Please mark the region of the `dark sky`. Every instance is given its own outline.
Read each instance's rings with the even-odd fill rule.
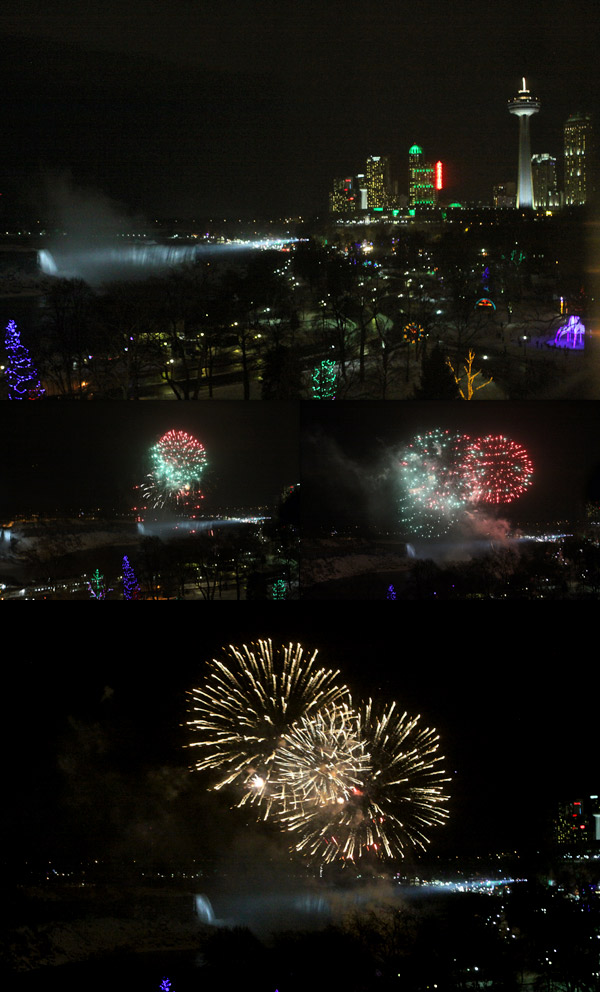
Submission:
[[[0,424],[2,471],[0,482],[0,508],[4,513],[23,510],[99,506],[129,508],[134,505],[133,486],[143,483],[151,468],[148,452],[162,434],[172,429],[188,431],[204,445],[208,459],[205,474],[206,507],[249,505],[275,501],[283,487],[296,484],[299,474],[298,405],[293,403],[271,404],[221,401],[197,403],[169,402],[125,403],[100,401],[86,404],[47,404],[42,417],[35,404],[5,404]]]
[[[172,858],[215,852],[226,861],[232,839],[249,850],[264,835],[248,816],[240,817],[229,812],[229,802],[205,791],[206,781],[187,773],[186,691],[201,682],[205,660],[219,655],[221,647],[272,636],[275,645],[298,640],[308,649],[318,648],[320,664],[336,669],[355,694],[396,700],[401,707],[439,731],[451,784],[451,820],[434,839],[433,851],[488,850],[539,843],[542,830],[558,799],[598,790],[596,700],[585,681],[586,656],[578,658],[577,676],[548,664],[543,638],[554,621],[548,611],[529,616],[530,648],[520,626],[502,619],[504,637],[498,643],[498,613],[488,609],[480,623],[438,612],[435,626],[422,612],[382,603],[367,616],[349,616],[343,605],[309,617],[288,604],[278,612],[243,603],[238,610],[209,610],[195,625],[182,651],[185,627],[171,624],[171,645],[164,658],[140,641],[141,622],[135,620],[128,652],[118,647],[123,638],[96,628],[95,643],[106,646],[94,656],[82,645],[79,659],[62,652],[55,664],[25,659],[9,673],[4,686],[19,718],[10,761],[16,771],[16,792],[6,814],[18,829],[15,851],[32,857],[107,854]]]
[[[362,171],[367,155],[388,154],[395,158],[401,192],[406,192],[407,152],[413,141],[422,145],[428,158],[444,160],[453,198],[489,197],[492,184],[516,178],[517,126],[505,108],[524,75],[543,106],[532,126],[532,151],[561,153],[563,121],[576,109],[594,110],[599,85],[595,46],[599,14],[586,0],[536,2],[512,0],[496,5],[467,0],[456,2],[392,0],[222,0],[217,4],[175,0],[167,6],[157,0],[106,0],[84,4],[61,0],[49,5],[39,0],[5,0],[1,16],[4,152],[0,180],[6,214],[28,200],[48,212],[41,193],[47,180],[67,173],[75,184],[92,188],[147,216],[224,216],[312,212],[325,206],[332,177]]]

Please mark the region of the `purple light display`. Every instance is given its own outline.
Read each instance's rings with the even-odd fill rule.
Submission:
[[[585,327],[578,316],[572,315],[565,324],[558,328],[553,342],[554,346],[580,350],[584,348]]]

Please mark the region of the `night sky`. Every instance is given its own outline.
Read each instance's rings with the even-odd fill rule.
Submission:
[[[206,508],[274,503],[283,488],[297,483],[299,474],[298,404],[286,403],[244,403],[233,401],[190,403],[165,402],[129,403],[99,401],[91,403],[37,405],[5,403],[0,425],[3,472],[0,481],[0,509],[5,512],[96,507],[130,509],[135,503],[133,487],[143,483],[151,468],[149,450],[170,429],[188,431],[206,447],[207,467],[204,475]]]
[[[59,176],[109,197],[142,216],[267,216],[323,210],[333,177],[363,172],[367,155],[390,154],[396,161],[400,192],[406,192],[408,147],[417,141],[428,159],[445,161],[451,198],[490,198],[492,184],[516,179],[518,127],[505,108],[524,76],[543,107],[532,123],[532,151],[562,155],[562,127],[570,112],[596,109],[599,70],[595,47],[598,13],[586,0],[536,2],[509,0],[500,6],[468,0],[450,4],[429,0],[416,4],[400,0],[302,0],[222,0],[217,4],[177,0],[167,6],[154,0],[110,1],[83,5],[61,0],[48,5],[40,0],[5,0],[1,17],[3,56],[0,68],[4,143],[0,179],[5,216],[18,215],[21,204],[50,213]]]
[[[303,431],[303,473],[305,521],[313,523],[336,524],[352,523],[394,526],[397,521],[397,510],[390,484],[390,468],[394,462],[394,453],[418,434],[437,429],[455,431],[472,436],[501,435],[524,446],[532,461],[534,470],[530,488],[515,502],[499,509],[498,514],[514,522],[550,524],[558,519],[573,521],[582,519],[586,501],[600,499],[600,441],[597,424],[597,404],[592,402],[570,403],[513,402],[459,403],[373,403],[304,405],[302,409]]]
[[[52,404],[45,406],[43,418],[37,405],[6,404],[0,425],[3,473],[0,482],[0,508],[3,512],[96,506],[129,508],[135,504],[133,487],[142,483],[150,470],[149,449],[169,429],[186,430],[204,444],[209,464],[205,476],[206,506],[253,505],[274,500],[283,487],[302,481],[305,519],[341,525],[353,519],[365,520],[373,509],[372,523],[396,524],[396,508],[385,514],[386,489],[382,488],[395,452],[417,434],[439,428],[480,436],[498,433],[525,446],[534,464],[531,488],[503,513],[515,521],[549,523],[559,519],[580,520],[586,501],[600,498],[600,444],[595,403],[402,403],[368,402],[344,404],[207,402],[198,404],[157,401],[142,404],[101,402],[85,404]]]
[[[439,429],[457,430],[475,437],[498,433],[526,447],[535,469],[529,490],[503,513],[522,524],[581,519],[586,501],[600,498],[600,441],[598,437],[596,405],[592,402],[542,403],[402,403],[368,402],[344,404],[207,402],[201,404],[157,402],[139,404],[102,402],[83,404],[51,404],[44,407],[44,417],[35,405],[6,404],[0,426],[3,472],[0,481],[0,509],[4,512],[99,506],[128,508],[135,504],[132,487],[142,483],[150,470],[149,451],[163,433],[171,429],[188,431],[204,444],[209,464],[205,476],[206,507],[272,502],[283,487],[302,481],[305,519],[341,525],[355,519],[377,522],[395,526],[396,506],[385,512],[386,489],[382,488],[395,452],[418,433]]]
[[[498,615],[488,610],[481,624],[439,613],[435,628],[418,612],[383,603],[366,617],[350,616],[343,606],[308,617],[286,603],[277,614],[241,604],[240,610],[209,610],[182,651],[182,628],[171,624],[171,642],[163,658],[155,651],[108,652],[93,659],[82,644],[80,658],[70,660],[63,654],[57,664],[28,660],[9,673],[6,691],[23,717],[11,760],[16,769],[16,791],[9,813],[16,830],[16,854],[74,860],[79,856],[152,857],[175,861],[205,853],[226,862],[234,850],[266,854],[281,841],[257,827],[251,817],[230,813],[228,798],[205,792],[206,780],[187,773],[186,691],[201,681],[205,662],[226,646],[272,636],[275,645],[300,640],[307,650],[318,648],[320,664],[341,670],[341,677],[356,694],[391,700],[440,732],[452,794],[449,825],[433,834],[432,854],[481,852],[538,846],[558,800],[598,789],[596,701],[585,676],[585,658],[580,656],[575,670],[562,659],[550,665],[544,646],[542,626],[552,621],[548,612],[530,616],[527,629],[502,620],[502,647],[498,645]]]

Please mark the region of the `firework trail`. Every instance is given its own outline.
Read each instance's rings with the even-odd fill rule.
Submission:
[[[474,439],[465,454],[463,469],[469,502],[473,504],[507,504],[520,497],[531,483],[533,468],[531,461],[525,449],[519,444],[500,435],[490,436]]]
[[[302,718],[285,737],[277,751],[274,764],[273,783],[275,798],[284,800],[286,807],[296,809],[311,804],[317,805],[342,802],[359,784],[362,776],[368,768],[368,759],[363,742],[360,737],[358,716],[347,703],[333,704],[318,711],[315,716]]]
[[[364,760],[353,776],[354,783],[326,802],[303,802],[298,809],[280,813],[281,824],[293,833],[295,850],[315,861],[326,863],[341,858],[355,860],[370,852],[392,858],[403,857],[407,847],[425,848],[429,842],[428,833],[431,828],[443,824],[447,818],[444,771],[441,767],[442,757],[438,754],[439,740],[436,730],[419,728],[419,716],[412,718],[397,711],[395,702],[376,713],[371,701],[358,708],[356,734]]]
[[[316,652],[305,658],[303,646],[291,643],[274,653],[271,641],[262,640],[252,646],[230,647],[224,660],[213,659],[204,687],[191,690],[191,718],[188,722],[194,739],[189,746],[200,748],[195,770],[214,772],[214,789],[232,786],[241,795],[236,804],[256,803],[265,819],[270,815],[290,835],[292,850],[321,864],[341,858],[353,860],[372,852],[385,857],[403,857],[406,847],[426,847],[430,828],[443,824],[447,816],[439,742],[435,730],[420,727],[420,718],[399,713],[394,703],[376,709],[371,702],[354,707],[348,689],[336,683],[338,673],[315,668]]]
[[[261,640],[256,644],[230,647],[226,660],[212,659],[205,687],[192,690],[190,727],[195,738],[189,746],[199,748],[200,756],[194,765],[197,770],[211,769],[217,773],[216,789],[235,784],[242,787],[243,794],[238,806],[248,802],[264,803],[266,818],[276,797],[281,801],[285,793],[284,781],[271,784],[276,755],[286,737],[300,721],[313,719],[325,708],[343,701],[350,693],[335,681],[338,673],[315,667],[317,651],[305,658],[303,645],[291,644],[274,653],[271,640]]]
[[[399,500],[400,513],[403,524],[410,533],[424,537],[435,537],[448,532],[452,526],[463,518],[466,510],[490,504],[501,505],[511,502],[523,494],[531,483],[533,467],[526,450],[519,444],[500,435],[477,438],[441,430],[435,430],[414,438],[401,452],[398,469],[401,492]]]
[[[150,455],[153,467],[144,489],[144,495],[152,507],[163,507],[168,504],[181,505],[200,495],[200,484],[202,475],[206,467],[206,453],[203,445],[192,436],[183,431],[171,430],[163,435],[150,451]]]
[[[462,469],[462,460],[468,437],[447,431],[435,430],[416,437],[402,450],[399,467],[402,491],[400,506],[403,523],[413,532],[428,537],[447,531],[466,504],[465,482]]]

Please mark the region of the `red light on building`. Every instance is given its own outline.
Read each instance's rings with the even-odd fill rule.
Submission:
[[[441,190],[443,187],[443,166],[441,161],[437,161],[435,165],[435,186],[436,190]]]

